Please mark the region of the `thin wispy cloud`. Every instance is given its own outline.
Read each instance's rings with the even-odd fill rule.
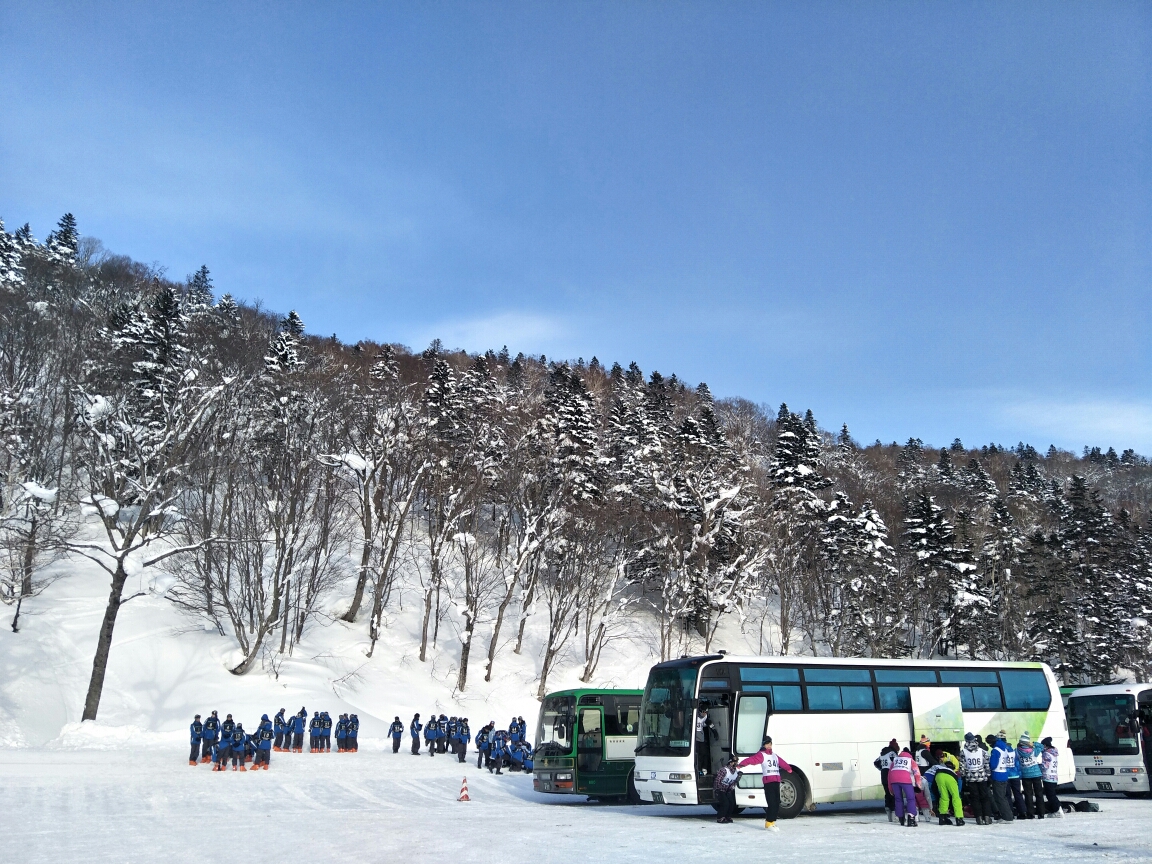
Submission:
[[[427,345],[434,339],[440,339],[446,349],[460,348],[472,352],[482,352],[488,349],[498,350],[506,344],[514,355],[521,351],[527,354],[564,354],[569,333],[558,318],[540,314],[514,312],[510,311],[482,317],[443,320],[414,331],[407,342],[417,350]]]
[[[1022,398],[1006,402],[1000,409],[1004,419],[1021,427],[1035,430],[1036,438],[1070,442],[1080,441],[1083,445],[1131,447],[1142,453],[1152,452],[1152,400],[1124,399],[1052,399]]]

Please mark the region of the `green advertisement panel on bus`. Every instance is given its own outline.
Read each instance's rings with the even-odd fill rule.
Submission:
[[[548,694],[542,702],[536,734],[533,788],[538,792],[587,795],[594,798],[626,798],[638,800],[632,776],[641,702],[643,690],[574,689]]]

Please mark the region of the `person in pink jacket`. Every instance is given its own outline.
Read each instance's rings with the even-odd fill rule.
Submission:
[[[895,800],[895,811],[902,825],[909,827],[916,827],[918,814],[915,791],[920,785],[921,779],[915,757],[913,757],[909,748],[905,747],[893,761],[888,776],[889,788]]]
[[[792,767],[781,757],[773,752],[771,736],[766,736],[763,741],[762,749],[755,754],[741,761],[738,767],[745,767],[753,765],[760,765],[766,802],[765,811],[765,829],[778,831],[776,824],[778,818],[780,805],[780,770],[791,773]]]

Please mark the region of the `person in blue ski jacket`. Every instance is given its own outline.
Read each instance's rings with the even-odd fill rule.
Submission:
[[[217,711],[213,710],[208,718],[204,721],[203,728],[203,746],[205,751],[211,746],[217,742],[219,738],[220,724]],[[210,756],[205,752],[201,760],[207,762]]]
[[[346,715],[341,714],[337,720],[335,726],[335,735],[338,752],[345,752],[347,732],[347,720]]]
[[[518,727],[517,718],[514,716],[508,725],[507,732],[507,739],[509,743],[518,740]]]
[[[448,718],[445,714],[440,714],[437,724],[437,749],[439,753],[446,753],[448,748]]]
[[[410,725],[411,745],[411,753],[414,755],[419,755],[420,749],[420,734],[423,726],[420,722],[420,713],[415,713]]]
[[[308,724],[309,740],[309,752],[316,753],[320,751],[320,740],[322,725],[322,719],[319,712],[314,710],[313,715]]]
[[[1027,819],[1044,818],[1045,813],[1044,794],[1042,775],[1042,751],[1033,747],[1030,735],[1026,730],[1020,737],[1017,747],[1017,763],[1021,776]]]
[[[203,739],[203,725],[200,718],[201,715],[196,714],[190,726],[190,738],[191,748],[189,760],[189,765],[193,766],[197,765],[201,757],[201,747]],[[205,751],[207,751],[207,746],[204,747]]]
[[[291,720],[291,728],[292,736],[291,749],[298,753],[303,752],[303,742],[307,715],[306,708],[302,708]]]
[[[285,736],[290,734],[290,726],[285,715],[285,709],[281,708],[274,718],[273,724],[274,736],[273,752],[280,752],[290,746],[290,740],[285,743]]]
[[[1010,774],[1010,769],[1015,765],[1015,754],[1006,741],[1006,733],[1001,729],[989,754],[989,764],[991,771],[993,799],[993,809],[1000,822],[1013,822],[1013,814],[1008,795],[1008,789]]]
[[[267,714],[263,714],[256,736],[256,756],[254,766],[254,770],[261,768],[268,770],[270,763],[270,757],[275,737],[274,725],[268,718]]]
[[[471,738],[468,718],[462,718],[458,721],[457,730],[457,753],[459,763],[465,763],[467,756],[467,748]]]
[[[430,757],[434,757],[437,750],[437,743],[439,735],[438,725],[438,721],[434,712],[428,720],[424,727],[424,734],[425,744],[428,749]]]
[[[356,714],[351,714],[348,718],[346,728],[346,747],[349,752],[356,752],[358,749],[358,738],[359,720]]]
[[[246,771],[246,753],[249,742],[249,736],[244,732],[242,724],[236,722],[233,727],[230,737],[230,748],[233,772],[239,764],[239,771]]]
[[[492,729],[492,724],[491,723],[481,728],[476,737],[476,745],[478,753],[477,769],[483,768],[489,754],[490,736]]]
[[[498,730],[491,734],[489,742],[489,757],[488,770],[498,775],[503,773],[501,769],[508,754],[509,732],[502,730]]]
[[[210,744],[208,756],[212,764],[211,771],[223,771],[223,766],[220,760],[220,746],[216,743]]]
[[[1005,742],[1006,747],[1012,756],[1011,764],[1008,768],[1008,789],[1012,799],[1012,805],[1016,818],[1023,820],[1026,816],[1026,806],[1023,797],[1019,756],[1010,743]]]
[[[236,724],[234,722],[231,714],[227,714],[225,720],[221,723],[220,730],[221,740],[229,739],[232,735]]]
[[[532,750],[531,746],[526,741],[518,740],[510,745],[509,752],[509,760],[511,763],[511,770],[518,771],[531,772],[533,767]]]
[[[404,729],[404,725],[397,714],[388,730],[388,734],[392,738],[393,746],[393,754],[398,753],[401,745]]]
[[[321,744],[324,752],[330,752],[333,726],[333,722],[328,712],[324,711],[321,716],[323,721],[321,729],[322,733],[322,739]]]

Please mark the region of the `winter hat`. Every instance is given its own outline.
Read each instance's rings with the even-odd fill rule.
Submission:
[[[964,739],[966,743],[974,743],[976,737],[973,733],[969,732],[965,734]]]
[[[1026,730],[1020,737],[1018,742],[1018,746],[1031,746],[1032,741],[1029,733]]]
[[[1005,730],[1001,729],[996,735],[997,739],[1006,741],[1007,735]]]
[[[899,749],[899,745],[896,739],[892,738],[887,746]]]
[[[1051,737],[1046,737],[1040,742],[1043,747],[1048,748],[1053,746],[1053,741]]]
[[[269,719],[267,713],[263,714],[261,719],[264,721],[268,721]]]

